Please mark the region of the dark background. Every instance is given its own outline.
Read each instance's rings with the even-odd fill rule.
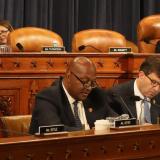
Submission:
[[[156,14],[160,12],[160,0],[0,0],[0,20],[5,19],[10,21],[14,28],[17,28],[27,26],[34,26],[46,28],[52,30],[57,33],[63,38],[67,51],[70,51],[71,45],[71,40],[74,33],[81,30],[92,28],[97,28],[108,29],[122,33],[127,39],[132,41],[136,43],[137,38],[136,35],[136,31],[139,20],[146,16],[153,14]]]

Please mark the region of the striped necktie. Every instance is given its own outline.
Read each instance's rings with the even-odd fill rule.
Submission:
[[[148,103],[146,96],[144,99],[144,116],[145,122],[150,123],[151,123],[151,118],[149,106],[149,101]]]
[[[79,117],[78,112],[78,101],[74,101],[73,106],[74,104],[74,109],[73,107],[74,111],[75,121],[76,127],[80,129],[81,131],[82,127],[82,124]]]

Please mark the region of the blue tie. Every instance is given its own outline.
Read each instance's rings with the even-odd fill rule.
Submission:
[[[149,104],[146,97],[144,99],[144,116],[145,122],[150,123],[151,123],[151,117],[150,113]]]
[[[79,117],[78,112],[78,104],[77,106],[78,102],[79,101],[76,101],[72,104],[74,104],[74,108],[72,109],[74,109],[75,123],[77,128],[82,129],[82,124]]]

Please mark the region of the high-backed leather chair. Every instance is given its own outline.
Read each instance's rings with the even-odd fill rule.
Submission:
[[[138,42],[139,52],[144,53],[155,53],[155,47],[158,40],[159,42],[160,38],[160,14],[156,14],[158,15],[154,15],[148,16],[144,18],[140,21],[138,25],[137,32]]]
[[[29,133],[29,128],[31,119],[31,115],[17,115],[13,116],[6,116],[0,117],[0,122],[2,130],[2,135],[5,137],[10,137],[17,136],[28,135]]]
[[[131,49],[133,53],[139,53],[138,46],[134,43],[132,41],[126,40],[126,47],[132,48]]]
[[[8,43],[11,47],[13,52],[17,52],[21,51],[28,52],[40,52],[42,48],[42,47],[47,46],[53,46],[53,42],[57,44],[57,46],[63,46],[63,41],[61,37],[56,33],[52,31],[46,29],[34,27],[23,27],[25,28],[20,28],[13,31],[8,35]]]
[[[125,37],[121,34],[117,32],[109,30],[101,29],[87,29],[89,30],[85,30],[75,33],[72,40],[72,52],[109,52],[109,48],[112,47],[126,47],[126,41]]]

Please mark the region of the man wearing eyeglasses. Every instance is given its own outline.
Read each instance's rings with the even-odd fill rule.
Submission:
[[[106,98],[109,104],[118,114],[127,113],[133,118],[134,117],[138,119],[139,123],[139,124],[152,123],[156,123],[160,116],[160,64],[160,58],[153,57],[149,57],[141,64],[140,69],[137,78],[128,82],[120,84],[112,88],[106,92],[107,97]],[[114,97],[113,95],[114,92]]]
[[[52,86],[44,90],[37,94],[36,98],[35,107],[33,112],[32,117],[30,128],[30,133],[33,134],[37,132],[39,126],[42,126],[58,124],[65,124],[65,130],[70,131],[86,129],[85,130],[91,129],[94,125],[94,122],[98,119],[103,119],[108,116],[112,116],[116,114],[109,108],[109,107],[105,101],[103,91],[97,87],[96,78],[96,70],[95,66],[92,61],[87,58],[83,57],[77,57],[72,61],[68,67],[64,77],[55,82]]]

